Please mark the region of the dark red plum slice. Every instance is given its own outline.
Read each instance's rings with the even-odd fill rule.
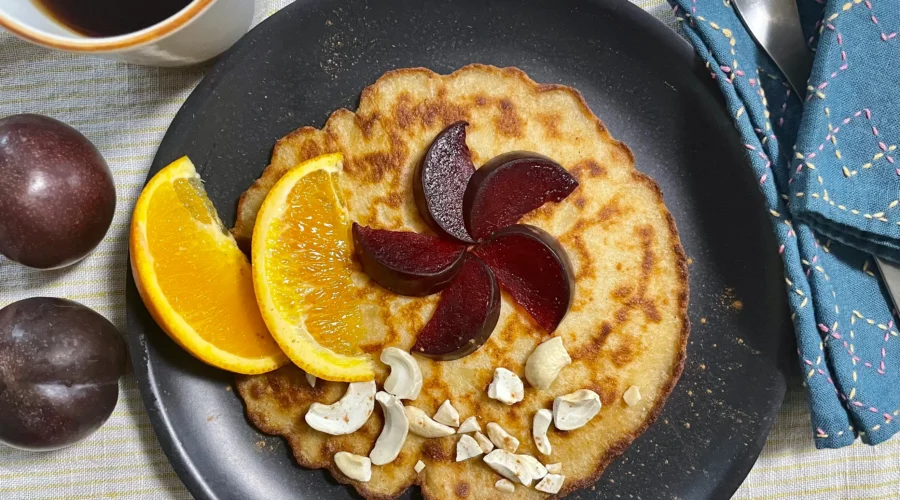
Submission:
[[[499,230],[486,242],[476,248],[475,252],[494,272],[501,285],[508,291],[515,301],[527,311],[548,334],[553,332],[566,315],[573,300],[575,283],[572,266],[564,249],[552,235],[534,226],[518,224]]]
[[[365,273],[381,286],[397,294],[409,296],[425,296],[438,292],[449,284],[461,267],[466,245],[430,235],[407,232],[374,229],[354,223],[352,227],[354,250]]]
[[[434,314],[419,334],[417,341],[410,351],[431,358],[441,360],[454,360],[469,355],[483,345],[491,335],[499,319],[501,299],[500,289],[496,278],[487,265],[480,258],[468,253],[464,257],[463,266],[448,288],[443,291]]]
[[[430,146],[415,173],[413,185],[414,198],[419,212],[423,218],[433,229],[463,242],[472,243],[473,241],[466,229],[463,217],[463,200],[469,179],[475,171],[466,141],[466,132],[467,122],[461,121],[450,125],[436,137]]]
[[[561,202],[579,186],[578,181],[560,165],[551,159],[536,153],[523,151],[516,151],[499,155],[486,163],[473,174],[469,181],[464,198],[463,211],[468,232],[476,241],[484,240],[499,229],[516,223],[526,214],[548,202]]]

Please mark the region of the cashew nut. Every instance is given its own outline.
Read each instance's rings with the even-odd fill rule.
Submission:
[[[363,426],[374,410],[374,398],[376,390],[376,386],[374,381],[350,383],[344,396],[338,401],[330,406],[314,402],[305,416],[305,420],[313,429],[333,435],[345,435],[354,432]]]
[[[489,467],[502,476],[511,481],[522,484],[526,486],[530,486],[533,480],[530,473],[530,468],[518,456],[501,449],[496,449],[484,457],[484,461]]]
[[[503,478],[495,482],[495,488],[500,491],[507,493],[515,493],[515,484],[507,479]]]
[[[508,405],[514,404],[523,400],[524,396],[524,386],[520,378],[514,373],[502,367],[495,368],[493,379],[488,389],[488,396],[501,402]]]
[[[553,418],[551,411],[544,409],[540,409],[535,413],[533,420],[533,438],[538,451],[543,454],[548,455],[552,453],[552,448],[547,436],[547,430],[548,430]]]
[[[516,455],[528,468],[532,479],[536,481],[541,479],[547,475],[548,471],[537,459],[529,455],[522,454]]]
[[[446,400],[439,408],[433,417],[436,422],[453,427],[459,427],[460,424],[458,411],[454,408],[449,400]]]
[[[412,433],[425,438],[436,438],[448,436],[454,434],[455,430],[448,426],[439,423],[430,418],[425,412],[418,408],[411,406],[405,406],[404,408],[409,424],[409,429]]]
[[[334,455],[334,461],[339,470],[350,479],[362,482],[366,482],[370,481],[372,472],[371,469],[371,462],[369,458],[342,451],[338,452]]]
[[[408,419],[399,398],[381,390],[374,397],[381,407],[384,414],[384,427],[369,456],[374,465],[385,465],[396,459],[407,438],[409,427]]]
[[[627,389],[623,395],[623,399],[630,407],[638,403],[642,399],[640,391],[638,386],[632,386]]]
[[[470,416],[462,422],[457,429],[457,433],[461,434],[473,432],[481,431],[482,429],[475,416]]]
[[[565,479],[565,476],[557,474],[548,474],[534,487],[539,491],[551,494],[555,494],[558,493]]]
[[[538,346],[531,354],[526,362],[525,377],[532,386],[544,390],[548,390],[564,367],[572,363],[572,359],[565,348],[561,337],[553,337]]]
[[[382,351],[380,358],[382,362],[390,366],[391,370],[384,383],[384,390],[401,399],[413,400],[417,398],[422,388],[423,380],[420,368],[416,360],[407,352],[395,347],[388,347]]]
[[[483,452],[478,442],[472,437],[466,434],[467,435],[462,435],[456,446],[456,461],[459,462],[482,455]]]
[[[475,431],[474,438],[478,443],[485,454],[490,453],[495,447],[493,443],[483,434],[479,431]]]
[[[602,406],[601,400],[595,392],[586,389],[582,389],[566,395],[555,398],[553,405],[553,414],[554,424],[556,428],[563,431],[567,431],[577,429],[588,423],[600,410]]]
[[[487,424],[487,430],[488,436],[494,445],[510,453],[514,453],[517,450],[520,443],[519,440],[509,434],[497,423],[492,422]]]
[[[416,473],[420,473],[426,466],[426,464],[420,460],[418,460],[414,467],[414,469]]]

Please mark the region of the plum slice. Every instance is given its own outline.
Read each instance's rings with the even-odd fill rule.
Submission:
[[[381,286],[397,294],[409,296],[425,296],[438,292],[450,283],[462,265],[466,245],[430,235],[399,231],[379,230],[353,223],[352,232],[355,252],[365,273]]]
[[[444,290],[432,317],[420,333],[416,342],[411,351],[424,356],[444,361],[458,359],[472,353],[485,343],[493,331],[499,319],[501,298],[498,282],[491,270],[482,260],[470,253],[466,253],[462,267],[448,288]]]
[[[438,232],[446,234],[462,242],[472,243],[473,241],[466,229],[463,217],[463,198],[470,178],[475,171],[466,141],[466,132],[467,122],[460,121],[450,125],[435,138],[415,172],[413,186],[414,198],[419,212],[425,221]]]
[[[536,153],[524,151],[516,151],[499,155],[487,162],[473,174],[469,181],[464,197],[463,210],[465,223],[469,234],[477,241],[484,240],[501,228],[517,223],[522,216],[548,202],[561,202],[579,186],[578,181],[560,165],[551,159]]]
[[[477,247],[474,251],[495,273],[500,284],[508,291],[515,301],[527,311],[547,333],[552,333],[564,318],[572,302],[575,288],[572,266],[564,249],[552,235],[534,226],[519,224],[500,229],[486,242]]]

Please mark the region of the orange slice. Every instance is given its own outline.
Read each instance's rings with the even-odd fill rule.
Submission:
[[[342,154],[328,154],[301,163],[286,173],[268,193],[259,211],[252,238],[252,259],[253,281],[261,313],[272,335],[291,360],[308,373],[325,380],[350,382],[372,380],[374,376],[371,359],[358,347],[365,333],[361,323],[360,300],[352,275],[352,249],[350,241],[350,221],[338,187],[338,180],[343,168]]]
[[[139,197],[133,215],[130,236],[130,254],[132,271],[141,297],[152,316],[163,330],[178,344],[198,359],[218,368],[242,374],[258,374],[273,370],[287,363],[288,359],[270,335],[260,314],[254,295],[250,263],[222,224],[204,189],[200,178],[190,160],[185,156],[166,167],[153,177]]]

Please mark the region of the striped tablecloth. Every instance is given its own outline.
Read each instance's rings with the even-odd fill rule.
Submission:
[[[76,300],[99,311],[120,327],[125,327],[124,288],[126,271],[127,229],[131,212],[156,149],[179,106],[202,77],[206,68],[164,69],[123,65],[91,58],[48,51],[0,33],[0,116],[26,112],[39,113],[58,118],[78,128],[99,147],[111,166],[118,190],[118,206],[111,230],[99,249],[74,268],[48,272],[30,271],[0,257],[0,307],[30,296],[57,296]],[[129,499],[187,499],[191,497],[169,465],[156,440],[132,376],[122,380],[120,402],[106,425],[89,439],[67,449],[48,453],[31,453],[0,447],[0,500],[125,498]],[[802,387],[791,390],[761,457],[735,498],[746,499],[804,498],[809,499],[865,498],[900,499],[900,440],[895,439],[874,448],[858,445],[839,450],[815,451],[810,433],[807,406]],[[631,0],[675,29],[675,21],[665,0]],[[257,21],[269,16],[292,0],[257,0]]]

